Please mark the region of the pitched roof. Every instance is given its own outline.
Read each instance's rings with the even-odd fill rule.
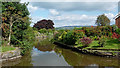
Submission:
[[[120,11],[118,14],[114,19],[118,19],[116,18],[120,17]]]

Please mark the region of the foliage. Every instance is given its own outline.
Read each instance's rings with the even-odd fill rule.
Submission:
[[[37,28],[39,30],[44,28],[47,29],[53,29],[54,27],[53,26],[54,24],[52,20],[48,20],[44,19],[39,21],[35,24],[34,25],[33,27]]]
[[[53,29],[48,29],[42,28],[44,29],[40,29],[38,32],[42,34],[46,34],[48,37],[49,34],[53,34],[55,30]]]
[[[2,16],[3,14],[2,19],[2,23],[5,23],[6,26],[3,25],[5,24],[2,24],[5,28],[8,24],[8,27],[5,31],[4,29],[3,27],[2,30],[4,30],[3,32],[3,37],[6,38],[8,38],[8,34],[9,36],[11,32],[11,37],[10,39],[11,45],[20,47],[21,49],[22,47],[22,54],[25,54],[26,51],[30,51],[28,50],[31,49],[32,45],[32,42],[34,42],[33,38],[35,37],[33,36],[34,34],[33,30],[30,26],[30,22],[31,24],[29,16],[29,12],[27,8],[28,3],[12,2],[1,2],[3,3],[2,8]],[[9,31],[7,30],[12,30],[6,33],[4,33],[6,31]]]
[[[99,41],[99,43],[98,41],[99,46],[103,47],[105,45],[106,41],[106,37],[102,36]]]
[[[39,32],[42,33],[46,33],[48,31],[44,28],[42,29],[40,29]]]
[[[116,31],[115,32],[120,35],[120,28],[116,29]]]
[[[110,21],[108,17],[106,16],[104,15],[106,14],[103,14],[98,16],[95,24],[98,26],[103,26],[110,25]]]
[[[112,37],[112,33],[110,31],[109,35],[110,39]]]
[[[38,29],[34,27],[33,26],[33,30],[38,31]]]
[[[82,37],[84,38],[80,39],[80,41],[84,46],[88,46],[91,42],[92,44],[92,40],[91,39],[87,37]]]
[[[115,31],[112,36],[113,39],[115,39],[115,38],[119,40],[120,42],[120,35],[115,33]]]
[[[110,38],[111,34],[109,33],[113,32],[113,31],[111,26],[98,26],[96,27],[91,27],[93,28],[87,27],[86,28],[84,27],[82,28],[85,33],[85,35],[89,36],[87,37],[94,36],[94,37],[97,36],[101,37],[102,35],[105,36],[109,36]]]
[[[89,45],[90,46],[85,48],[90,48],[94,49],[92,48],[97,49],[120,49],[119,46],[120,42],[116,39],[106,39],[106,41],[104,47],[102,47],[97,43],[100,41],[96,40],[92,41],[93,42]],[[78,47],[82,45],[80,44],[76,46],[78,46]]]
[[[99,36],[95,36],[94,38],[93,36],[93,40],[99,40]]]
[[[75,43],[77,40],[76,33],[75,33],[72,31],[68,31],[67,33],[63,34],[63,38],[62,41],[66,44],[71,45],[75,44]]]
[[[2,26],[2,29],[4,32],[3,33],[4,38],[7,38],[8,37],[8,41],[9,42],[8,45],[10,45],[10,42],[11,42],[11,34],[12,34],[12,28],[14,28],[13,25],[17,23],[18,24],[18,22],[27,22],[27,18],[29,20],[27,16],[24,16],[22,15],[22,11],[24,15],[24,13],[23,10],[19,10],[21,8],[21,9],[24,9],[24,7],[26,7],[26,4],[21,4],[19,2],[14,3],[14,2],[5,2],[5,3],[3,2],[2,4],[3,4],[2,7],[3,10],[2,10],[2,23],[4,23],[4,25],[2,24],[3,26]],[[7,30],[4,29],[6,27],[7,24],[9,28],[7,28],[9,33],[6,34]],[[6,34],[5,36],[4,34]],[[6,36],[8,34],[8,36]],[[18,6],[19,6],[19,7]],[[16,9],[17,8],[17,9]],[[27,12],[26,13],[27,13]],[[29,14],[29,13],[28,13]],[[24,21],[23,20],[24,20]],[[5,33],[4,33],[5,32]]]
[[[0,46],[0,51],[2,48],[2,52],[11,51],[11,50],[15,50],[15,48],[10,46],[2,46],[1,48]]]
[[[112,25],[112,32],[115,32],[118,28],[116,25]]]
[[[74,30],[75,33],[77,38],[80,39],[78,38],[83,38],[85,36],[85,32],[82,30]]]
[[[63,42],[64,38],[67,33],[65,30],[58,38],[58,40]]]
[[[53,36],[55,36],[54,39],[58,41],[62,42],[66,44],[71,45],[75,44],[75,43],[77,40],[76,33],[73,31],[64,31],[63,33],[55,32],[57,33]]]
[[[54,34],[54,40],[58,40],[58,38],[61,34],[57,31],[55,31]]]

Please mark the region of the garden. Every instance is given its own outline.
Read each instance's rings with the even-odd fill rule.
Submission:
[[[57,30],[54,34],[54,39],[55,41],[63,43],[63,44],[67,44],[67,45],[82,49],[101,49],[106,50],[104,49],[108,50],[106,49],[111,50],[119,50],[120,48],[119,49],[120,43],[120,28],[116,27],[118,26],[113,25],[111,26],[100,26],[92,27],[94,26],[89,27],[85,27],[75,28],[72,30]]]

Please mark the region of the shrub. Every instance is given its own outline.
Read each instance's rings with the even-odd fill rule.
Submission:
[[[99,38],[100,37],[96,36],[92,38],[95,40],[99,40]]]
[[[112,35],[111,31],[109,34],[109,37],[113,36]]]
[[[117,30],[116,28],[116,33],[120,35],[120,28],[118,28]]]
[[[53,37],[54,35],[54,40],[57,40],[60,35],[59,32],[55,31]]]
[[[94,40],[94,36],[90,36],[90,39]]]
[[[42,33],[46,33],[48,31],[44,28],[42,29],[40,29],[39,32]]]
[[[99,40],[99,43],[98,41],[99,46],[103,47],[105,45],[106,41],[106,37],[102,36]]]
[[[115,33],[115,31],[112,36],[113,39],[118,39],[120,42],[120,35]]]
[[[65,35],[66,37],[67,32],[65,31],[61,34],[60,35],[58,38],[58,40],[63,42]]]
[[[84,31],[82,30],[74,30],[75,34],[76,32],[76,36],[79,40],[79,38],[83,38],[85,35]]]
[[[116,25],[112,25],[112,32],[115,32],[118,28]]]
[[[92,40],[90,38],[84,37],[81,39],[80,40],[80,41],[83,45],[87,47],[91,42],[92,44]]]
[[[88,37],[91,36],[90,29],[85,29],[85,31],[84,29],[85,33]]]
[[[68,32],[63,34],[62,39],[61,41],[66,44],[71,45],[75,44],[75,43],[77,40],[76,34],[72,31],[68,31]]]

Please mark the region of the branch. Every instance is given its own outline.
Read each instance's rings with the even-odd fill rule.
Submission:
[[[16,20],[12,22],[14,23],[21,20],[21,22],[22,20],[23,22],[22,17],[16,17],[15,16]]]

